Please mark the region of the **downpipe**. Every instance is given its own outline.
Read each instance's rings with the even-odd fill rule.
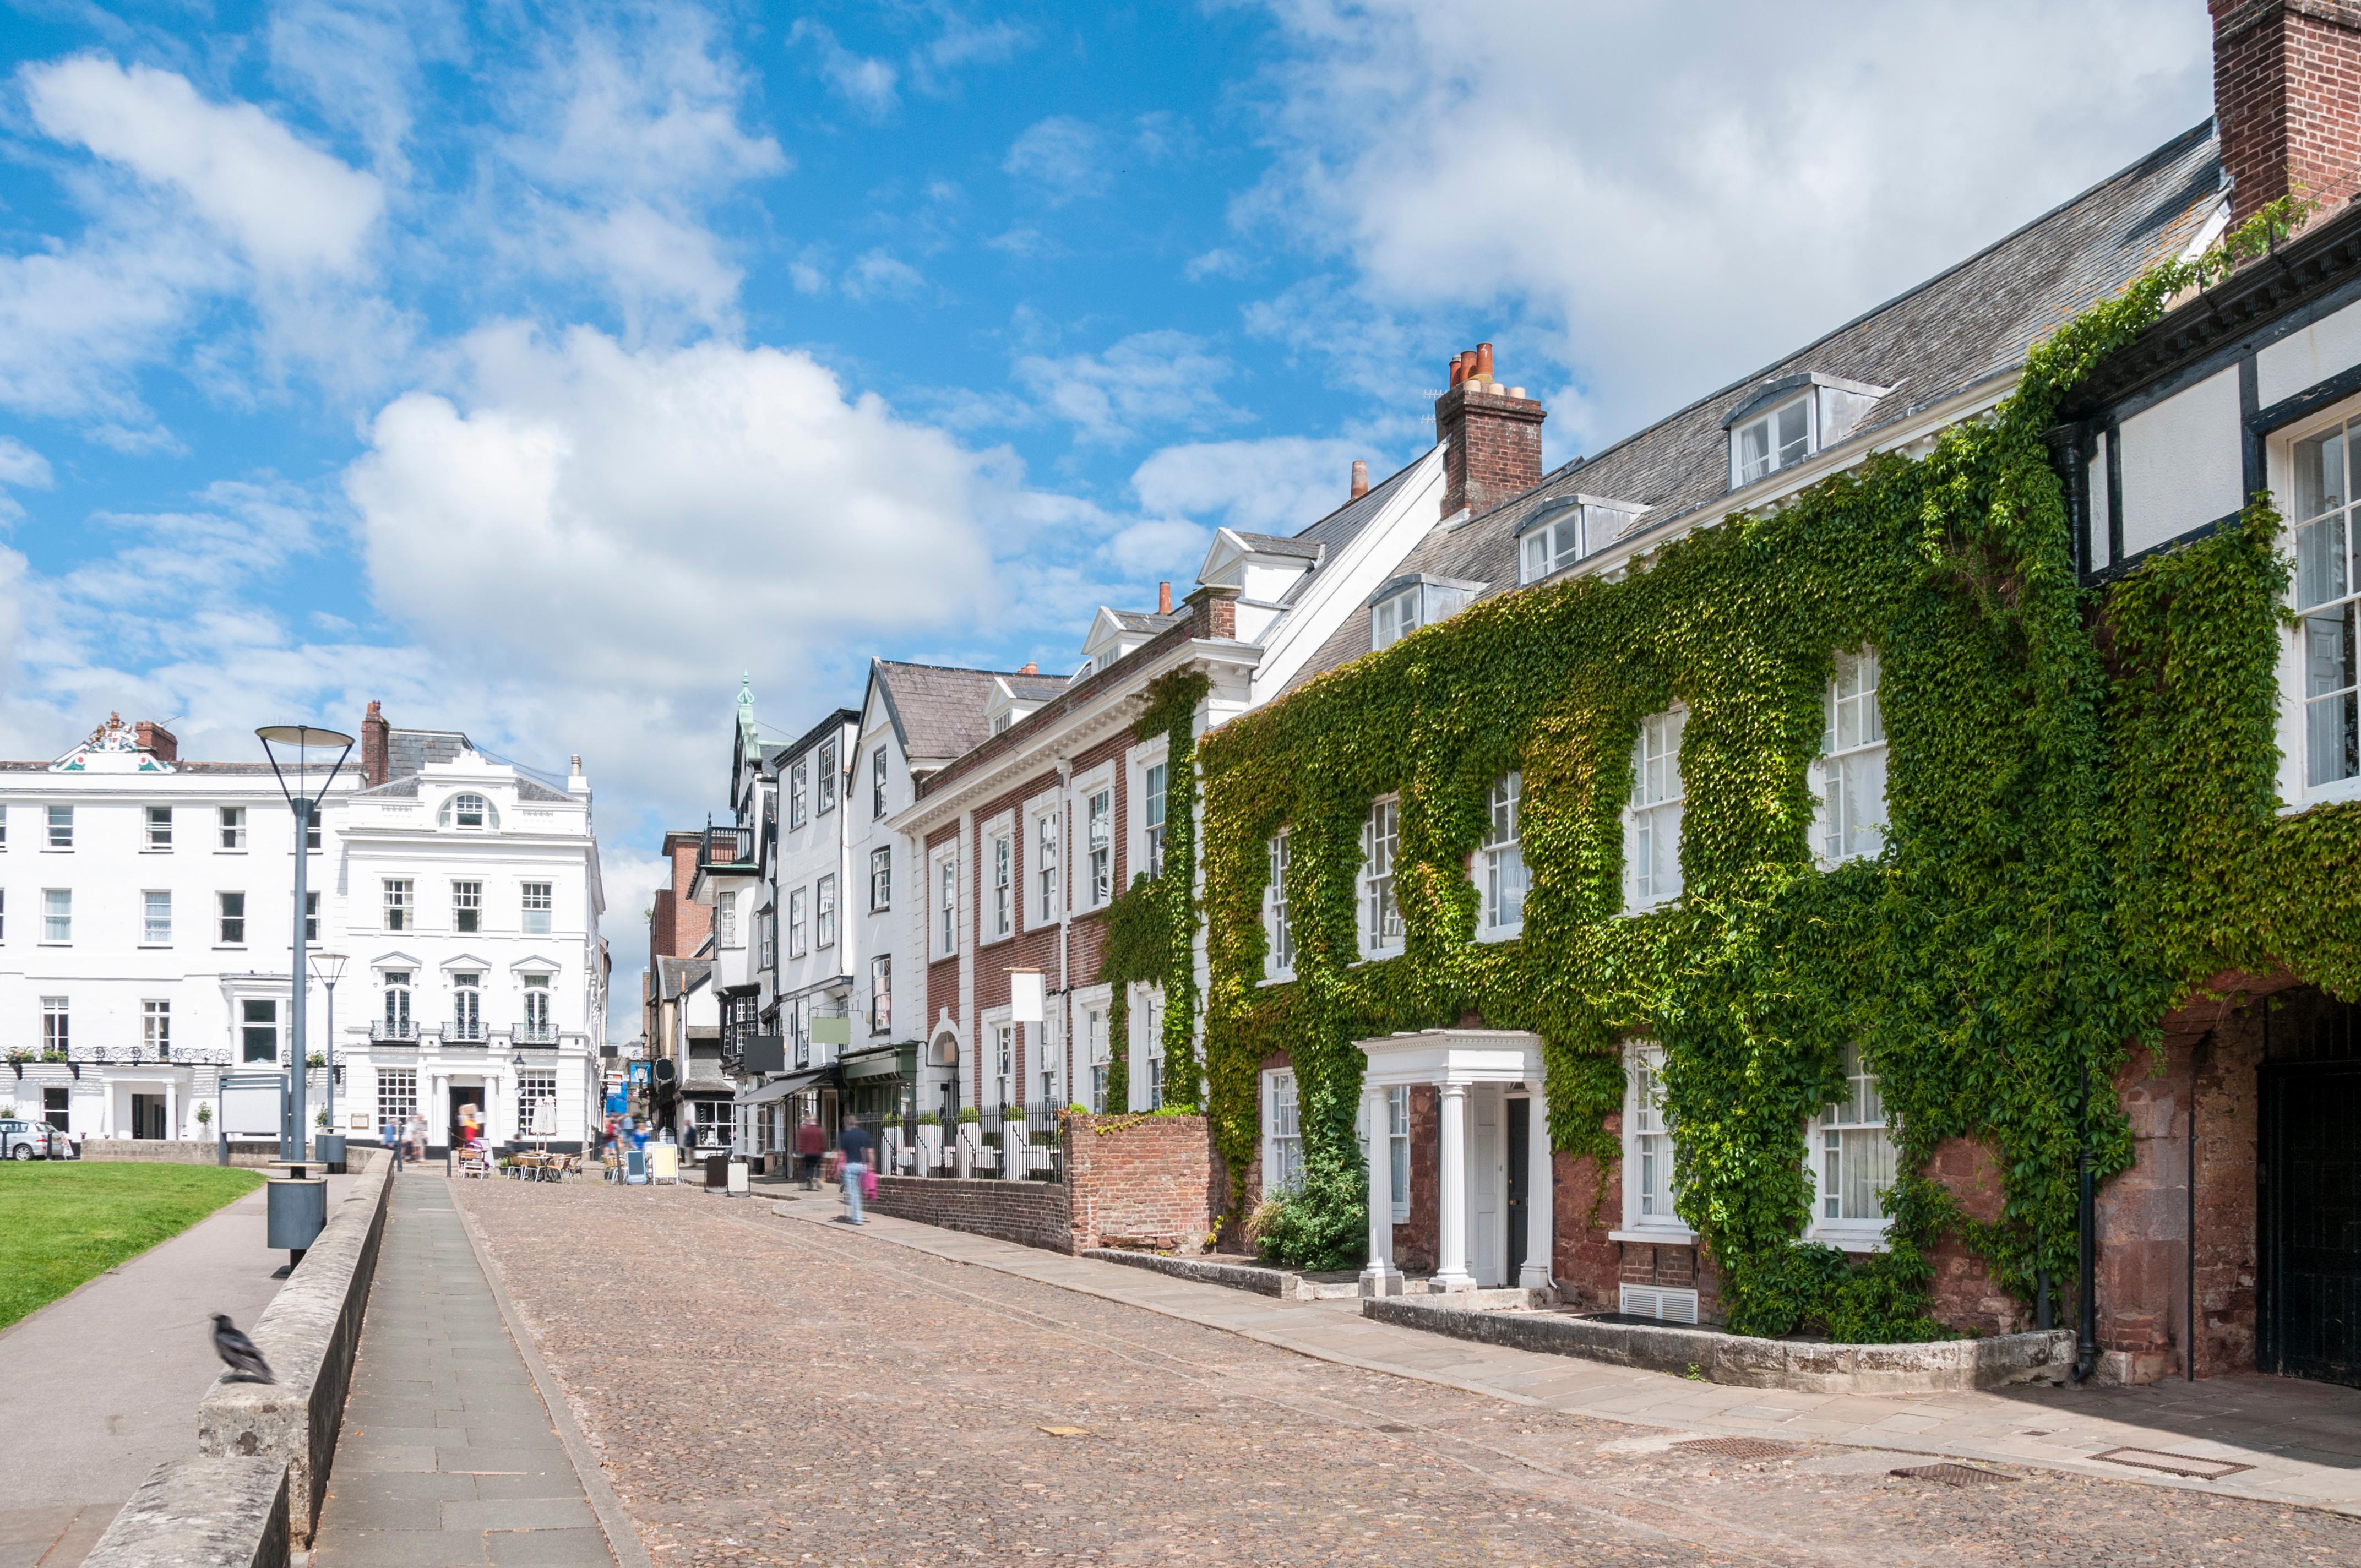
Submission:
[[[2077,1354],[2070,1380],[2077,1386],[2086,1383],[2095,1369],[2099,1355],[2096,1329],[2095,1214],[2092,1155],[2089,1141],[2090,1080],[2087,1060],[2081,1069],[2081,1135],[2079,1166],[2079,1196],[2078,1212],[2080,1295],[2077,1333]]]

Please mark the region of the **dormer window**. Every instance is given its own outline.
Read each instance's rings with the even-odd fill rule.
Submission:
[[[1778,378],[1755,389],[1723,422],[1729,433],[1730,486],[1737,489],[1792,466],[1850,435],[1868,411],[1893,389],[1804,371]]]
[[[993,718],[991,724],[991,733],[995,736],[1005,732],[1011,727],[1013,713],[1009,711],[1004,711]]]
[[[484,796],[471,793],[456,795],[445,804],[440,814],[441,826],[472,831],[478,831],[498,826],[497,811]]]
[[[1483,589],[1484,584],[1418,574],[1396,577],[1380,587],[1370,598],[1372,650],[1385,648],[1422,626],[1433,624],[1456,612]]]
[[[1534,583],[1564,571],[1620,534],[1647,507],[1588,496],[1563,496],[1542,506],[1518,528],[1520,585]]]

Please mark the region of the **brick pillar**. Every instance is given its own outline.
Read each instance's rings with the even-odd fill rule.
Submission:
[[[2242,222],[2268,202],[2295,191],[2333,210],[2361,189],[2361,6],[2349,0],[2208,0],[2214,28],[2214,95],[2222,162],[2233,181],[2232,223]]]
[[[1446,518],[1465,508],[1478,513],[1532,487],[1542,478],[1542,426],[1547,415],[1540,401],[1523,397],[1521,388],[1503,388],[1492,375],[1490,344],[1454,360],[1451,387],[1434,404],[1437,440],[1445,444],[1445,488],[1440,513]]]
[[[369,701],[361,729],[362,772],[367,787],[374,787],[389,783],[390,764],[390,723],[381,716],[379,701],[373,699]]]
[[[1195,638],[1212,640],[1235,640],[1235,604],[1242,592],[1239,587],[1226,585],[1203,585],[1188,596],[1185,602],[1191,609],[1194,620],[1192,634]]]
[[[171,732],[153,721],[137,721],[136,731],[138,749],[152,755],[159,762],[170,763],[177,761],[177,739]]]

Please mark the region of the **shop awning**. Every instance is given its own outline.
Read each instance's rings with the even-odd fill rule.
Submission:
[[[831,1066],[794,1074],[738,1092],[733,1102],[739,1105],[751,1105],[770,1102],[801,1091],[825,1081],[832,1083],[836,1080],[837,1069]]]

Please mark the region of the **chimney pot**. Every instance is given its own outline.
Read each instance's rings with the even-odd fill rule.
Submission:
[[[1451,388],[1455,388],[1462,384],[1466,377],[1466,355],[1461,354],[1454,356],[1451,362],[1449,375]]]
[[[1436,436],[1445,446],[1445,484],[1441,505],[1442,516],[1483,511],[1534,487],[1542,477],[1542,429],[1546,411],[1519,396],[1511,404],[1493,378],[1493,345],[1485,342],[1455,360],[1455,387],[1472,385],[1493,396],[1479,400],[1445,395],[1435,401]]]
[[[1038,662],[1028,661],[1016,673],[1026,675],[1034,675],[1038,674]]]
[[[1367,463],[1364,460],[1354,460],[1351,469],[1351,499],[1356,499],[1365,496],[1368,489]]]
[[[1494,376],[1493,344],[1487,342],[1478,345],[1475,352],[1475,376],[1480,379],[1489,380]]]
[[[1172,609],[1171,585],[1170,581],[1159,581],[1159,614],[1170,614]]]

